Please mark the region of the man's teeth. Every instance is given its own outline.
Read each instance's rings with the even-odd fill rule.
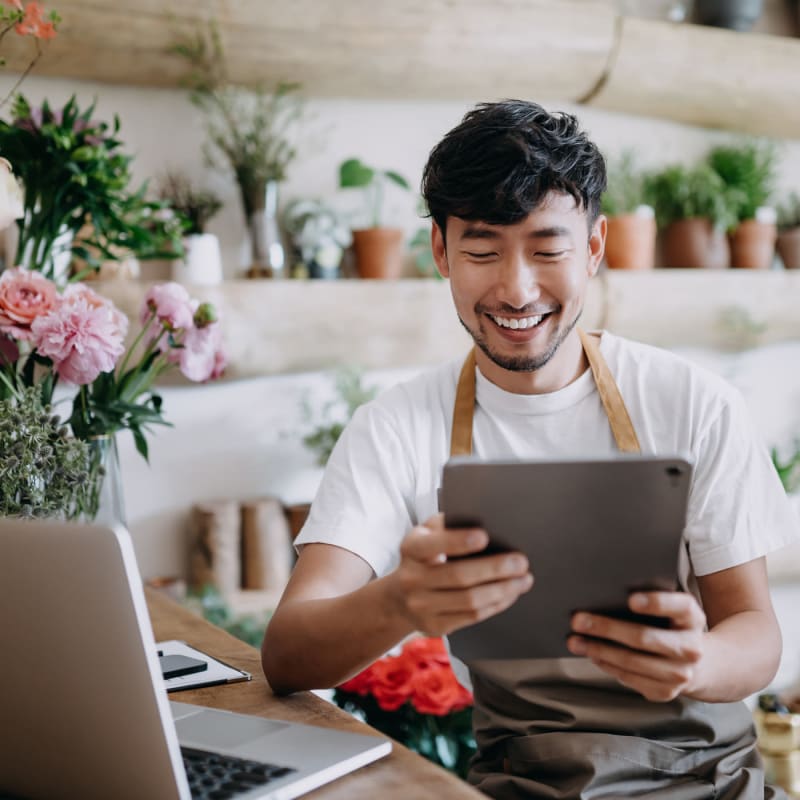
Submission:
[[[542,319],[543,315],[520,318],[508,318],[492,315],[490,315],[495,323],[502,327],[513,329],[525,329],[530,328],[538,324]]]

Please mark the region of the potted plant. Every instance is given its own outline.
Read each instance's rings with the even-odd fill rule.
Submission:
[[[201,30],[194,36],[174,44],[171,49],[186,60],[192,68],[188,81],[191,87],[191,101],[206,114],[206,130],[210,143],[205,155],[210,165],[227,162],[238,183],[249,233],[252,257],[248,277],[281,277],[285,271],[285,253],[277,219],[279,183],[285,179],[288,167],[296,155],[291,135],[303,112],[303,102],[298,93],[299,84],[281,82],[273,89],[260,85],[250,88],[233,85],[228,78],[224,51],[217,26],[212,21],[207,32]]]
[[[601,210],[607,217],[608,227],[605,250],[606,263],[610,269],[652,269],[655,264],[655,256],[657,229],[654,210],[650,202],[645,174],[635,168],[633,153],[625,151],[616,163],[610,165],[607,188],[601,199]]]
[[[349,227],[339,212],[321,200],[313,199],[299,199],[292,202],[286,207],[283,217],[283,225],[290,237],[297,257],[297,265],[293,271],[294,277],[326,278],[330,279],[338,277],[344,249],[350,245],[352,238]]]
[[[800,269],[800,195],[793,192],[784,203],[778,207],[778,223],[777,250],[786,269]]]
[[[709,164],[721,177],[735,199],[736,223],[730,228],[731,267],[766,269],[772,265],[777,234],[775,210],[767,205],[773,188],[776,170],[776,151],[773,143],[749,141],[736,145],[725,145],[714,148],[710,153],[708,159]]]
[[[172,278],[180,282],[198,285],[215,285],[222,281],[223,275],[219,241],[216,235],[206,232],[205,228],[208,222],[222,207],[222,203],[218,196],[210,191],[197,188],[185,174],[169,170],[161,179],[158,188],[158,195],[186,220],[187,225],[183,240],[185,254],[184,258],[175,260],[172,266]]]
[[[361,278],[384,278],[395,279],[401,277],[403,266],[403,231],[399,228],[382,226],[382,206],[387,183],[391,183],[406,190],[410,189],[409,183],[397,172],[372,168],[355,157],[341,163],[339,173],[341,188],[363,188],[368,218],[368,227],[352,230],[356,259],[356,268]]]
[[[654,204],[658,227],[663,230],[663,254],[666,267],[695,268],[726,268],[729,263],[729,246],[724,232],[735,223],[735,207],[731,194],[721,177],[706,163],[693,168],[674,165],[647,177],[647,190]]]

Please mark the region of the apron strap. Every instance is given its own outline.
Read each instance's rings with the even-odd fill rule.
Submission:
[[[578,334],[589,364],[618,449],[626,453],[641,453],[640,444],[629,414],[617,385],[600,350],[599,343],[599,335],[585,333],[582,329],[578,328]],[[454,407],[451,435],[450,456],[470,455],[472,451],[473,418],[476,398],[475,353],[473,348],[466,357],[459,376]]]

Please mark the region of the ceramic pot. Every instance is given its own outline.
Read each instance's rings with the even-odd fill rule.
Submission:
[[[777,231],[775,224],[750,220],[743,220],[730,235],[731,261],[731,266],[735,268],[767,269],[771,267],[774,256]]]
[[[776,248],[785,268],[788,269],[800,269],[800,226],[783,231],[777,235],[777,239]]]
[[[353,231],[353,242],[356,260],[356,269],[360,278],[397,279],[401,277],[403,270],[403,229],[375,227]]]
[[[729,266],[730,254],[728,241],[723,231],[716,229],[708,218],[690,218],[673,222],[664,230],[663,243],[664,265],[668,267],[685,268],[700,268],[723,269]]]
[[[655,264],[655,253],[657,229],[655,217],[635,213],[608,218],[608,227],[605,251],[607,266],[611,269],[624,269],[633,270],[652,269]]]
[[[183,241],[185,252],[184,258],[174,261],[172,265],[172,279],[180,283],[199,286],[209,286],[221,283],[223,276],[221,256],[218,236],[209,233],[187,235]]]

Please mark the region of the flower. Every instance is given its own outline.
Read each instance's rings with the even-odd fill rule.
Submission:
[[[31,36],[37,39],[48,40],[54,38],[56,34],[55,23],[52,17],[45,18],[43,9],[38,2],[29,2],[25,8],[20,0],[12,0],[14,7],[23,13],[23,19],[14,26],[16,32],[22,36]]]
[[[443,640],[438,638],[416,637],[407,641],[398,655],[385,656],[335,689],[334,699],[340,706],[362,718],[368,723],[430,759],[464,776],[468,761],[475,748],[471,727],[472,693],[458,683],[452,670]]]
[[[162,416],[161,399],[153,387],[158,376],[177,365],[191,380],[209,380],[220,376],[226,366],[220,327],[214,307],[194,301],[183,288],[175,284],[158,285],[149,290],[141,311],[141,328],[127,350],[125,344],[129,320],[111,302],[83,284],[72,284],[62,291],[40,273],[15,268],[0,275],[0,400],[7,408],[32,407],[27,393],[35,390],[41,409],[49,409],[58,381],[77,387],[68,424],[57,433],[86,442],[127,429],[133,434],[137,449],[147,459],[148,449],[145,434],[151,425],[167,424]],[[31,497],[34,488],[48,485],[48,474],[34,472],[37,463],[45,464],[46,459],[28,460],[23,476],[18,453],[0,451],[0,472],[5,492],[16,486],[14,497]],[[96,513],[99,494],[95,486],[91,491],[75,494],[61,504],[61,512],[68,516]],[[83,465],[90,480],[102,481],[103,473],[98,464]],[[25,502],[27,507],[53,510],[52,496],[47,501]]]
[[[14,220],[22,217],[24,213],[23,198],[22,190],[13,174],[11,164],[4,158],[0,158],[0,229],[6,229]]]

